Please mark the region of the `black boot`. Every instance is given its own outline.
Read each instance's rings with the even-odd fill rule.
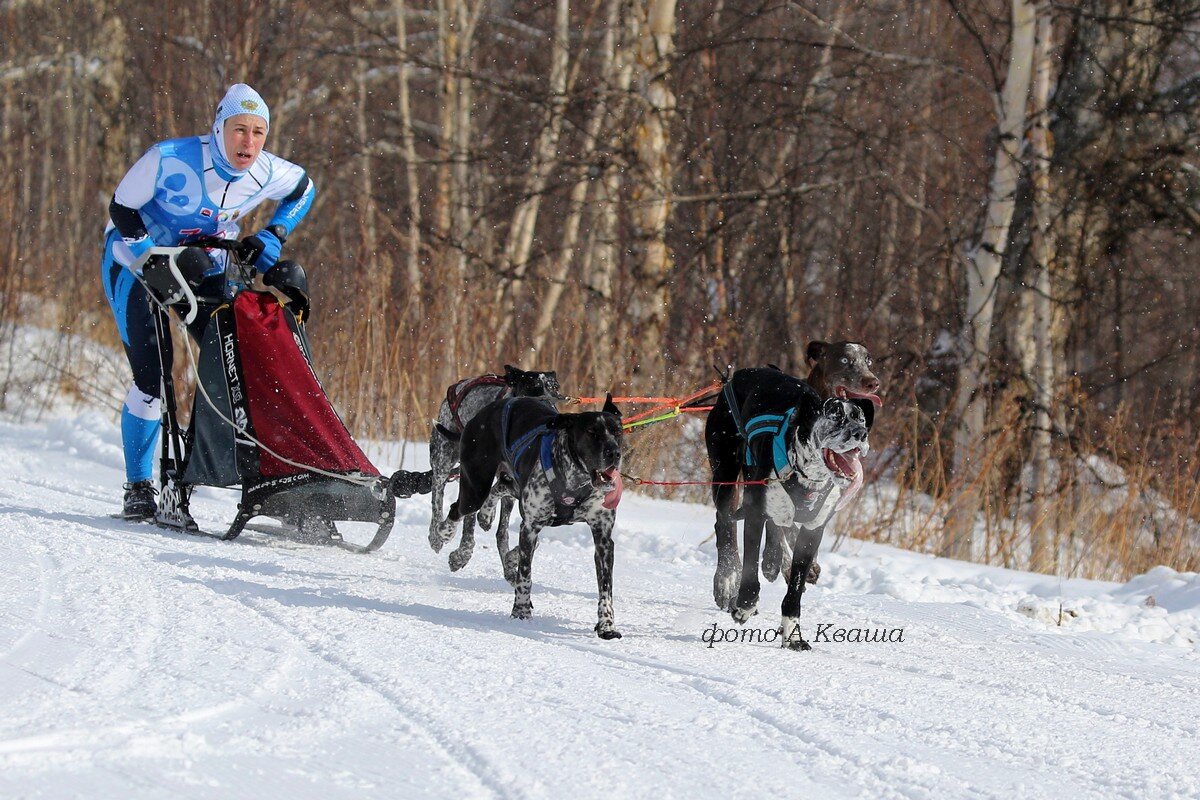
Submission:
[[[123,484],[125,489],[123,511],[124,518],[130,520],[141,520],[153,518],[157,511],[157,504],[155,498],[157,491],[150,480],[144,480],[139,482]]]

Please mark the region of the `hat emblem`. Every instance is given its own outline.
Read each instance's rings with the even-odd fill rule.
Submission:
[[[258,108],[258,104],[255,100],[247,99],[241,102],[241,107],[249,111],[253,111]]]

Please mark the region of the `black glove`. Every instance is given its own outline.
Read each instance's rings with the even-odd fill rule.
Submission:
[[[306,274],[301,265],[292,261],[281,261],[266,272],[263,277],[264,284],[277,290],[288,298],[288,307],[300,322],[307,322],[310,314],[310,304]]]
[[[247,237],[243,238],[237,251],[238,256],[242,263],[255,266],[260,272],[265,273],[276,264],[279,258],[282,246],[287,237],[285,230],[282,225],[274,225]]]
[[[165,305],[171,305],[184,299],[185,295],[184,291],[177,281],[169,266],[168,256],[155,254],[148,257],[143,267],[142,276],[148,290],[159,302]]]
[[[148,258],[142,270],[142,277],[148,288],[161,303],[169,305],[183,301],[186,295],[183,288],[176,279],[170,268],[169,256],[156,254]],[[194,290],[203,281],[204,275],[213,264],[205,251],[197,247],[189,247],[176,256],[176,265],[185,282]]]

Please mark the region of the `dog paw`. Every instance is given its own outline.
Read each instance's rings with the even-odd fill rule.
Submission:
[[[605,640],[609,640],[622,638],[622,634],[614,628],[608,627],[603,628],[598,624],[595,629],[598,637]]]
[[[782,619],[781,624],[778,629],[781,643],[781,647],[795,651],[811,650],[809,643],[802,638],[799,622],[799,618],[785,615]]]
[[[768,547],[768,551],[764,553],[763,559],[761,565],[762,576],[769,582],[774,582],[778,577],[780,572],[781,562],[780,555],[778,549]],[[772,550],[775,550],[772,556]]]
[[[511,585],[515,586],[518,578],[520,557],[519,548],[514,548],[502,556],[502,567],[505,580]]]
[[[469,549],[465,551],[461,548],[455,550],[449,555],[448,560],[449,566],[451,571],[456,572],[465,567],[469,562],[473,554],[473,550]]]
[[[428,541],[431,548],[435,553],[440,553],[441,550],[450,539],[452,535],[452,531],[446,531],[444,525],[440,525],[430,531]]]
[[[511,616],[516,619],[528,619],[532,617],[533,607],[531,602],[527,602],[523,603],[519,602],[515,602],[512,609]]]
[[[813,561],[810,566],[806,576],[806,583],[811,584],[815,584],[819,579],[821,572],[821,566],[815,561]]]
[[[753,605],[748,607],[739,607],[734,609],[731,613],[732,618],[740,625],[744,625],[747,621],[758,613],[757,605]]]
[[[723,574],[719,572],[714,576],[713,587],[714,602],[721,611],[731,611],[737,586],[737,577],[736,573]]]
[[[476,514],[476,521],[482,530],[489,530],[492,526],[494,520],[495,506],[490,506],[484,505]]]

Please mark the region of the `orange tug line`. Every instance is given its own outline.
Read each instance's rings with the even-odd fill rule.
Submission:
[[[645,396],[617,397],[613,398],[614,403],[654,404],[653,407],[624,419],[622,425],[628,429],[634,427],[639,421],[663,412],[690,413],[711,411],[712,406],[683,407],[688,403],[715,393],[722,388],[721,382],[715,382],[702,389],[682,397]],[[604,397],[585,397],[574,399],[579,404],[604,402]]]

